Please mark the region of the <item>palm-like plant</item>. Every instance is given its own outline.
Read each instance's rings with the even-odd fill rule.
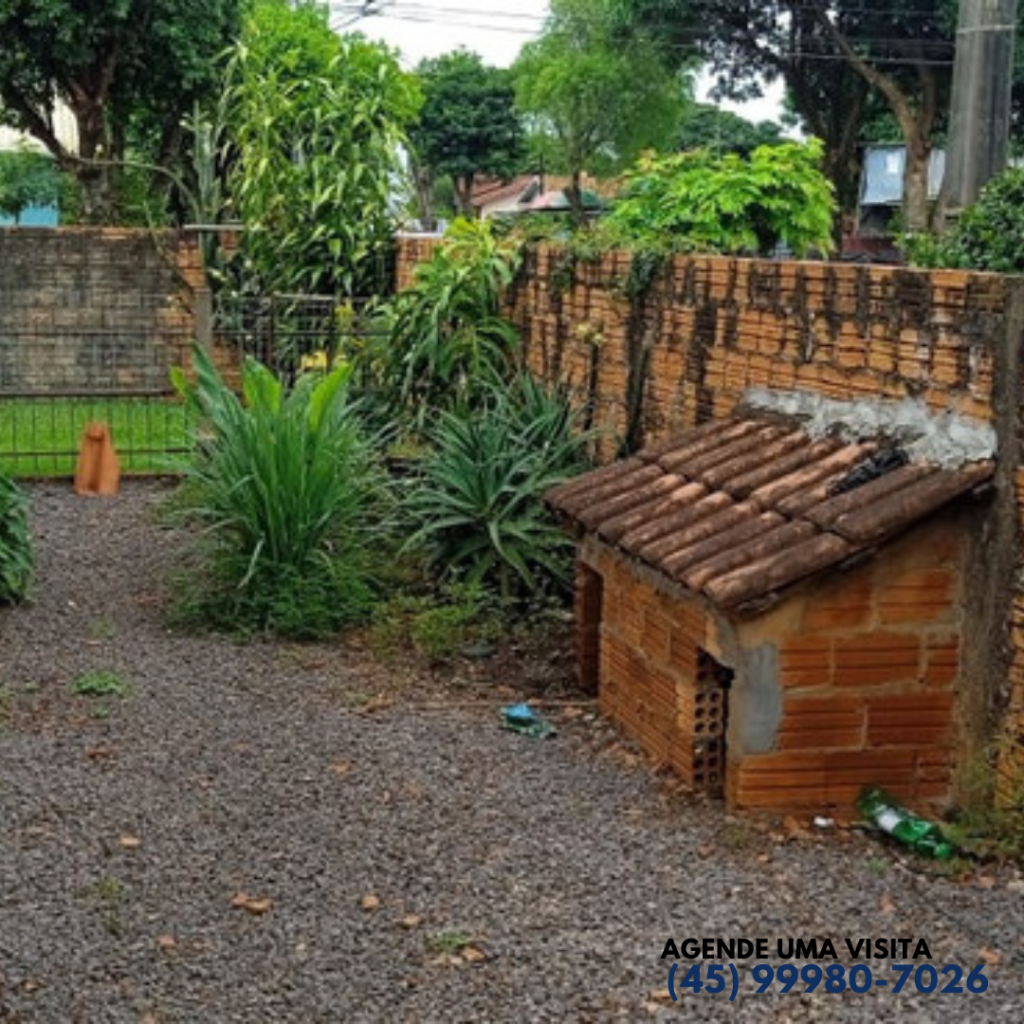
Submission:
[[[485,222],[456,221],[432,259],[417,269],[415,286],[399,295],[382,313],[382,343],[368,356],[374,364],[372,370],[394,413],[415,431],[422,431],[437,410],[474,404],[493,383],[507,377],[518,336],[512,324],[499,313],[502,293],[512,280],[518,260],[518,245],[496,237]]]
[[[347,396],[348,367],[339,367],[327,375],[303,374],[289,392],[268,369],[250,359],[244,367],[241,398],[224,383],[204,349],[194,349],[195,383],[176,375],[176,385],[204,418],[209,433],[187,470],[189,501],[184,511],[207,525],[212,548],[209,600],[198,602],[201,613],[224,625],[302,636],[323,635],[365,614],[370,604],[372,570],[371,545],[378,544],[367,525],[384,487]]]
[[[34,567],[34,558],[28,523],[27,502],[24,494],[4,472],[0,470],[0,604],[14,603],[24,598],[30,584]]]

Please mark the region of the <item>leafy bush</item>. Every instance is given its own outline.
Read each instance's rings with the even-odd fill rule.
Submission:
[[[366,615],[373,601],[373,566],[380,557],[380,503],[386,494],[369,446],[362,437],[346,391],[348,369],[341,367],[326,375],[303,374],[289,393],[265,367],[250,359],[243,368],[243,401],[226,386],[202,348],[194,349],[195,383],[187,383],[179,372],[175,385],[200,409],[210,432],[187,471],[185,514],[207,525],[208,560],[198,588],[191,587],[181,608],[184,616],[231,629],[305,637],[323,636]]]
[[[353,355],[366,385],[379,391],[393,413],[414,430],[421,430],[437,410],[474,405],[495,381],[506,378],[517,336],[512,324],[499,313],[502,291],[512,280],[518,261],[518,244],[497,238],[485,222],[455,221],[431,260],[417,267],[415,286],[398,295],[382,316],[382,343]]]
[[[977,203],[965,210],[948,235],[938,240],[929,236],[915,236],[904,240],[910,261],[925,266],[975,269],[1007,273],[1024,273],[1024,168],[1013,168],[997,177],[984,188]]]
[[[407,505],[416,526],[409,544],[425,544],[433,563],[444,575],[462,577],[471,585],[496,585],[503,597],[538,593],[555,586],[569,588],[573,540],[556,524],[541,500],[545,491],[583,469],[588,438],[576,429],[576,418],[562,393],[549,391],[525,374],[506,388],[493,388],[476,415],[444,412],[431,436],[436,451],[424,463],[423,474]]]
[[[492,599],[479,587],[453,583],[434,592],[420,594],[400,592],[379,609],[371,633],[371,641],[378,652],[385,656],[413,649],[433,663],[445,662],[469,645],[494,640],[500,631],[498,609]]]
[[[0,471],[0,604],[18,602],[25,597],[31,580],[34,567],[34,558],[28,523],[27,501],[24,494],[7,475]]]
[[[832,247],[831,235],[835,205],[832,186],[821,171],[822,145],[814,138],[805,144],[791,143],[759,147],[746,159],[736,154],[696,150],[664,157],[644,157],[628,175],[625,195],[615,206],[602,227],[611,245],[629,243],[669,249],[689,249],[730,253],[771,254],[781,242],[799,256],[813,248],[826,252]]]

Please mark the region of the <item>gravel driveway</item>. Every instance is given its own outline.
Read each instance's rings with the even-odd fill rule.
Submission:
[[[1024,885],[1007,869],[964,883],[923,876],[902,865],[887,848],[854,831],[812,835],[725,818],[720,807],[689,803],[586,715],[557,713],[558,736],[538,742],[497,729],[499,697],[473,707],[453,678],[404,678],[354,644],[303,646],[252,644],[170,632],[162,620],[160,575],[174,560],[178,538],[154,524],[160,485],[134,483],[115,501],[76,500],[63,484],[32,487],[34,527],[42,563],[34,605],[0,614],[0,1021],[54,1024],[239,1022],[680,1021],[1018,1021],[1024,1019]],[[756,995],[746,963],[736,1004],[705,992],[675,1006],[663,1000],[668,965],[658,959],[668,937],[766,936],[773,951],[777,937],[923,936],[937,965],[1000,959],[984,995],[866,994]],[[128,689],[106,697],[76,695],[72,684],[86,672],[112,672]],[[878,977],[889,961],[870,961]]]

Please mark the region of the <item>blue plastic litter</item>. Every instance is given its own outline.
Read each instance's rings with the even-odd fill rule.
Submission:
[[[503,727],[512,731],[535,738],[543,738],[554,734],[556,730],[551,723],[536,713],[526,702],[507,706],[502,709]]]

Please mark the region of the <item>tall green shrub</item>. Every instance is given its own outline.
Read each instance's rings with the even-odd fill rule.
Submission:
[[[644,157],[628,175],[625,194],[609,215],[604,226],[612,241],[672,249],[770,255],[780,242],[802,257],[811,248],[826,252],[832,248],[831,234],[835,203],[832,186],[821,171],[822,145],[816,138],[806,142],[757,147],[749,157],[696,150],[665,157]]]
[[[357,356],[356,362],[387,404],[393,416],[415,431],[422,431],[439,410],[474,406],[490,391],[495,382],[506,379],[512,371],[511,358],[517,343],[516,330],[499,310],[503,291],[512,281],[519,259],[519,244],[497,237],[486,222],[459,221],[455,221],[431,260],[417,267],[414,287],[399,294],[381,315],[381,343]]]
[[[991,181],[983,190],[978,202],[965,210],[948,235],[937,240],[928,236],[916,236],[906,240],[909,255],[912,262],[927,266],[973,269],[1005,273],[1024,273],[1024,168],[1011,168]]]
[[[264,291],[373,295],[387,285],[387,263],[395,226],[390,206],[393,184],[400,171],[399,148],[420,104],[420,96],[413,77],[403,72],[388,48],[357,36],[338,37],[330,28],[328,6],[307,0],[292,5],[284,0],[259,0],[253,6],[242,37],[231,54],[221,113],[230,202],[247,229],[241,239],[247,274]]]
[[[204,621],[227,628],[306,637],[322,636],[364,616],[372,603],[374,568],[380,557],[383,484],[347,396],[348,368],[339,368],[326,375],[302,374],[290,392],[263,365],[251,360],[244,366],[242,398],[225,385],[204,350],[195,348],[196,383],[187,383],[179,373],[175,384],[198,409],[209,431],[187,472],[186,513],[206,524],[204,553],[208,559],[190,610]]]
[[[16,603],[25,597],[32,577],[34,566],[34,555],[29,531],[27,502],[23,491],[0,469],[0,604]]]

